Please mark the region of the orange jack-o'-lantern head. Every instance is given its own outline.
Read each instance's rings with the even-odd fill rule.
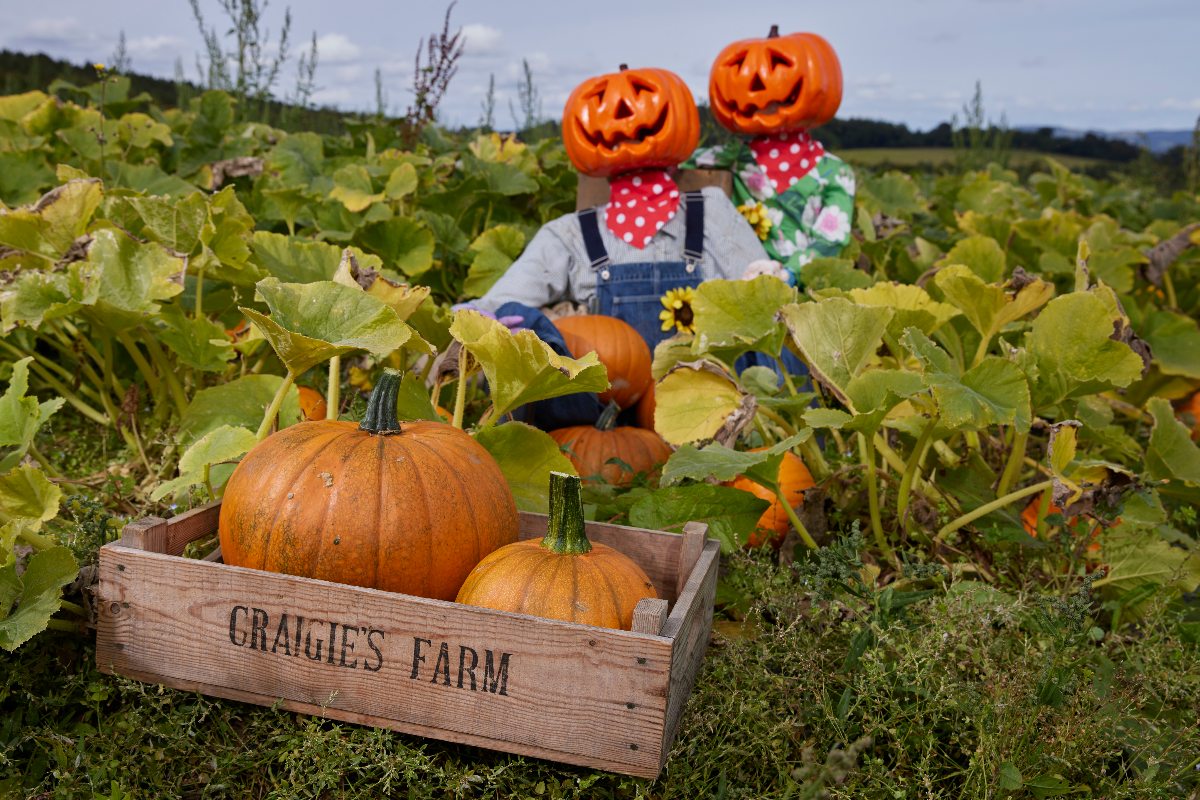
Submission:
[[[842,76],[839,61],[831,45],[821,36],[810,33],[796,33],[780,37],[777,26],[773,26],[767,38],[742,40],[729,45],[720,52],[711,69],[709,89],[712,114],[722,126],[736,133],[760,135],[810,129],[828,122],[836,112],[842,99]]]
[[[587,79],[573,91],[565,105],[562,125],[565,148],[573,164],[582,173],[596,177],[605,177],[638,169],[670,167],[685,161],[697,146],[699,134],[698,112],[690,90],[678,75],[665,69],[650,68],[628,69],[622,64],[620,72]]]

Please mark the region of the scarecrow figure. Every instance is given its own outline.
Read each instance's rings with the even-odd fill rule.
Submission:
[[[745,39],[729,45],[716,57],[710,72],[710,106],[716,121],[731,132],[752,137],[697,151],[687,166],[726,169],[733,172],[734,201],[753,226],[768,254],[785,270],[793,283],[799,282],[803,266],[818,256],[837,256],[850,239],[856,185],[853,171],[840,159],[828,153],[808,132],[832,119],[842,100],[842,74],[835,51],[824,38],[808,32],[779,36],[778,27],[773,25],[766,39]]]
[[[566,300],[585,305],[589,312],[617,317],[634,326],[651,348],[686,322],[675,318],[686,292],[708,278],[740,279],[754,262],[766,262],[763,246],[750,225],[718,187],[708,187],[698,192],[681,193],[669,171],[689,157],[698,143],[699,117],[691,92],[677,74],[661,68],[627,69],[623,64],[620,71],[585,80],[568,98],[561,123],[567,156],[581,173],[610,179],[610,198],[608,204],[567,215],[545,224],[494,287],[469,306],[498,315],[507,324],[530,328],[557,349],[562,339],[539,308]]]

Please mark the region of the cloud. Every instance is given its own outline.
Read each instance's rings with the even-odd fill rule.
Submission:
[[[321,63],[342,64],[353,62],[360,58],[362,54],[361,48],[344,35],[340,33],[328,33],[317,37],[318,58]]]
[[[175,55],[181,52],[184,45],[183,39],[172,35],[141,36],[127,41],[127,49],[131,56],[153,57],[165,55]]]
[[[500,30],[481,23],[473,23],[463,26],[462,33],[464,44],[464,56],[473,56],[496,55],[502,53],[501,42],[504,36]]]

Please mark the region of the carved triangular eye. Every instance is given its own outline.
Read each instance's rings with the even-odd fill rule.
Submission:
[[[747,56],[747,51],[743,50],[735,54],[729,59],[726,62],[726,66],[737,70],[741,69]]]
[[[630,81],[631,88],[633,89],[635,97],[640,95],[645,92],[649,92],[652,93],[656,91],[655,88],[644,82],[634,79]]]
[[[786,56],[776,51],[772,50],[770,51],[770,67],[772,71],[780,67],[790,67],[794,66],[794,62]]]

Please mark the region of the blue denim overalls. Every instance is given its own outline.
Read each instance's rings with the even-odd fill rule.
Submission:
[[[640,262],[613,264],[602,242],[596,208],[586,209],[577,213],[588,257],[597,279],[596,293],[589,302],[589,312],[617,317],[628,323],[640,333],[651,349],[676,331],[663,331],[659,315],[663,309],[661,298],[669,289],[698,286],[702,280],[700,268],[704,237],[704,200],[701,192],[689,192],[684,195],[685,232],[683,261]],[[546,430],[595,422],[603,409],[595,394],[578,394],[534,403],[521,409],[514,416]],[[532,330],[558,353],[575,357],[582,355],[569,353],[559,332],[541,310],[510,301],[497,309],[497,316],[520,315],[525,317],[524,326]]]
[[[675,333],[674,329],[663,331],[659,316],[663,308],[660,300],[668,290],[683,287],[695,288],[702,282],[699,267],[703,252],[704,226],[704,201],[701,192],[689,192],[684,195],[685,231],[683,260],[667,262],[641,262],[612,264],[600,234],[597,210],[593,208],[577,213],[591,266],[597,275],[596,293],[591,302],[590,312],[616,317],[628,323],[640,333],[652,350],[662,340]]]

